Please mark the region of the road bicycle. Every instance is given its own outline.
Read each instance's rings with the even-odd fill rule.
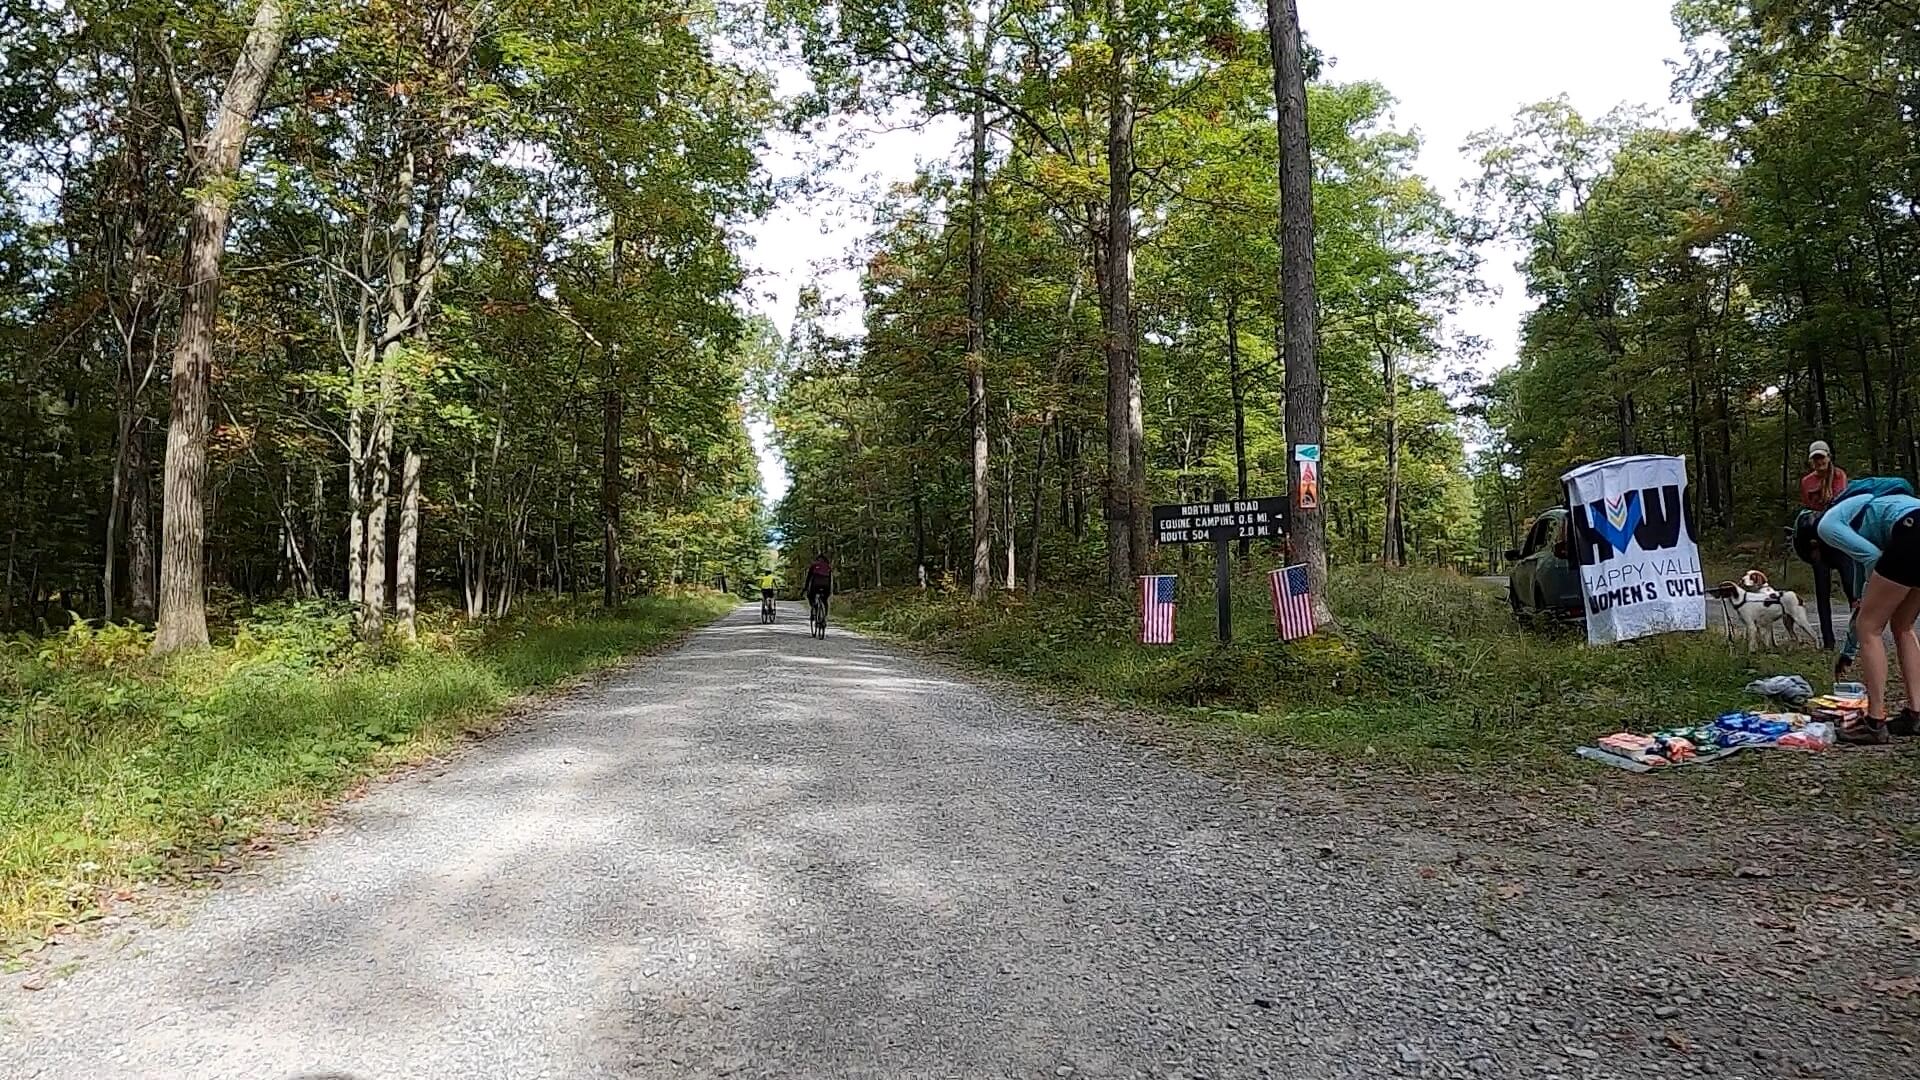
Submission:
[[[777,613],[775,597],[770,593],[763,595],[760,615],[760,619],[763,624],[771,624],[775,622]]]
[[[809,597],[810,619],[810,634],[817,639],[825,639],[827,626],[827,599],[825,595],[816,593]]]

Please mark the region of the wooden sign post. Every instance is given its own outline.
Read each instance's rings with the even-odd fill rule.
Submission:
[[[1215,488],[1212,502],[1156,505],[1153,509],[1156,541],[1162,545],[1212,543],[1216,560],[1215,575],[1218,638],[1222,643],[1231,642],[1230,546],[1234,541],[1277,538],[1286,534],[1289,504],[1285,495],[1230,500],[1223,488]]]

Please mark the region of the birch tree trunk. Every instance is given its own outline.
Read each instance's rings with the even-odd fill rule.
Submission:
[[[245,142],[285,40],[288,22],[282,0],[260,0],[250,29],[207,130],[193,156],[193,198],[183,262],[183,305],[172,363],[172,411],[169,422],[163,489],[163,528],[158,622],[153,649],[156,655],[207,644],[205,580],[205,496],[211,367],[220,296],[221,260],[231,221],[232,187]]]
[[[971,127],[971,158],[968,216],[968,273],[967,366],[972,465],[971,486],[972,507],[971,520],[973,549],[971,595],[976,603],[984,599],[991,584],[990,462],[985,377],[986,348],[984,258],[984,198],[986,186],[986,124],[983,88],[986,45],[980,38],[984,31],[969,25],[969,36],[973,51],[972,74],[976,84],[973,97]]]
[[[401,634],[409,641],[417,640],[417,566],[420,513],[420,481],[423,462],[421,455],[410,446],[404,452],[396,576],[395,602],[396,616]]]
[[[414,325],[414,245],[412,221],[416,163],[412,149],[402,152],[391,190],[393,207],[386,234],[386,312],[379,353],[380,357],[372,433],[368,453],[364,570],[359,625],[362,639],[375,642],[383,635],[385,611],[393,575],[387,549],[396,414],[401,404],[396,368]]]
[[[446,82],[435,120],[439,129],[422,162],[420,178],[424,188],[417,239],[411,251],[411,295],[396,295],[396,300],[404,300],[412,338],[422,351],[430,347],[429,320],[433,295],[442,256],[440,222],[450,180],[448,163],[459,115],[456,104],[463,90],[473,39],[472,28],[459,4],[444,4],[434,11],[427,48],[428,56]],[[424,459],[419,447],[420,432],[410,432],[403,456],[400,532],[395,572],[395,607],[402,634],[409,641],[417,640],[418,556],[421,505],[420,490]],[[410,200],[411,191],[401,193]]]
[[[1012,419],[1010,414],[1006,419],[1007,427],[1002,440],[1003,474],[1003,488],[1002,511],[1004,534],[1004,550],[1005,572],[1002,586],[1007,592],[1017,589],[1019,577],[1018,571],[1015,505],[1015,478],[1012,439]]]

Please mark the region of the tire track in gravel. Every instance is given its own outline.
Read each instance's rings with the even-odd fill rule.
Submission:
[[[1643,917],[1673,912],[1682,900],[1556,898],[1565,886],[1496,898],[1486,883],[1432,867],[1447,845],[1407,819],[1396,834],[1344,834],[1324,791],[1247,790],[848,632],[813,641],[793,604],[765,627],[752,606],[467,754],[441,773],[407,776],[351,806],[338,827],[64,980],[0,1002],[0,1076],[48,1078],[766,1077],[777,1078],[1561,1076],[1912,1076],[1912,1010],[1827,1011],[1776,977],[1703,950],[1645,938]]]

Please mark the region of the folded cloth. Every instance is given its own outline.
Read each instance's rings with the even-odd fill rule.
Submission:
[[[1798,675],[1778,675],[1750,682],[1745,688],[1747,692],[1796,704],[1806,701],[1814,695],[1813,688],[1806,678]]]

